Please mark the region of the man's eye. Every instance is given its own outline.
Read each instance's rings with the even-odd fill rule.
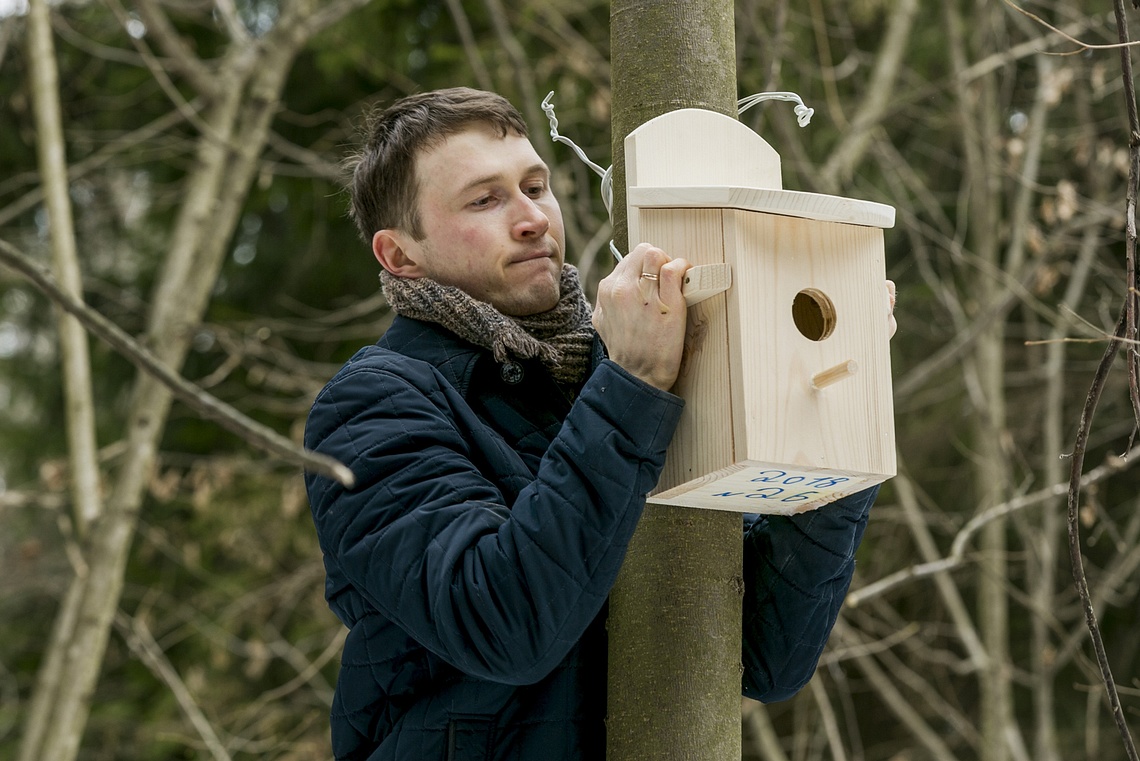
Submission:
[[[479,208],[483,208],[489,206],[493,200],[493,196],[484,196],[470,203],[471,207]]]
[[[545,185],[537,185],[531,186],[526,189],[526,193],[532,197],[538,197],[542,195],[545,191]]]

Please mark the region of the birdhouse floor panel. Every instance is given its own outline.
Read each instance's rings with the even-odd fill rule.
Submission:
[[[655,492],[647,498],[647,503],[750,513],[791,515],[816,509],[847,495],[887,480],[885,475],[811,468],[793,468],[782,464],[745,461],[669,490]]]

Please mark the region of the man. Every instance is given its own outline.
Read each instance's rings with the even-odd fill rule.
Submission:
[[[337,759],[603,759],[606,686],[605,603],[649,491],[655,487],[683,402],[668,392],[678,373],[685,326],[681,281],[688,263],[642,243],[601,283],[592,316],[573,267],[565,265],[562,220],[547,168],[530,144],[522,116],[498,95],[459,88],[406,97],[371,119],[352,179],[352,215],[380,264],[383,293],[398,316],[378,343],[357,353],[317,397],[308,421],[305,444],[350,466],[358,485],[349,491],[323,476],[307,475],[307,486],[327,571],[326,597],[349,630],[332,712],[333,746]],[[791,518],[745,516],[744,694],[764,701],[790,697],[811,677],[850,580],[855,554],[875,492],[871,489],[823,510]]]

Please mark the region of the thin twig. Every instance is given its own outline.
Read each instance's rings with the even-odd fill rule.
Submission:
[[[494,90],[494,85],[478,48],[470,22],[460,0],[446,0],[447,5],[457,32],[461,41],[470,67],[480,88],[487,90]]]
[[[1010,0],[1002,0],[1006,5],[1067,40],[1081,47],[1082,50],[1102,50],[1121,49],[1126,50],[1130,47],[1140,45],[1140,41],[1123,41],[1116,43],[1095,44],[1082,41],[1053,26],[1037,15],[1017,5]]]
[[[1075,586],[1081,600],[1088,628],[1114,717],[1123,739],[1128,757],[1131,761],[1137,761],[1136,751],[1120,703],[1114,680],[1104,647],[1094,607],[1091,598],[1081,556],[1079,529],[1079,498],[1081,483],[1081,473],[1093,416],[1120,344],[1114,340],[1106,347],[1083,408],[1072,459],[1068,494],[1067,513],[1070,559],[1073,571]],[[1116,333],[1122,335],[1126,324],[1126,309],[1122,309]]]
[[[213,78],[213,73],[207,65],[196,56],[178,33],[161,6],[156,0],[139,0],[135,6],[146,28],[147,36],[154,39],[172,62],[172,67],[188,79],[196,92],[209,96],[215,94],[216,84]]]
[[[303,449],[266,426],[249,418],[231,406],[204,391],[174,372],[149,351],[101,314],[65,294],[47,271],[6,241],[0,239],[0,261],[22,275],[61,308],[78,318],[89,331],[110,345],[140,369],[152,375],[170,389],[178,399],[202,415],[218,423],[252,445],[288,461],[300,464],[309,471],[330,477],[349,488],[355,483],[351,470],[333,458]]]
[[[216,761],[233,761],[209,720],[198,705],[190,691],[145,624],[141,619],[118,612],[115,617],[115,623],[132,651],[167,685],[188,720],[198,733],[206,747]]]
[[[852,592],[846,597],[845,606],[856,607],[910,581],[916,580],[958,568],[965,564],[967,546],[972,537],[985,525],[1016,512],[1045,503],[1051,499],[1064,495],[1071,487],[1070,482],[1062,482],[999,504],[975,516],[956,534],[950,550],[946,557],[908,567]],[[1080,480],[1080,486],[1092,486],[1130,467],[1140,460],[1140,446],[1119,457],[1113,457],[1103,464],[1085,474]]]
[[[233,0],[216,0],[215,6],[223,20],[232,40],[236,43],[244,43],[250,41],[250,34],[241,19],[238,11]]]
[[[1106,348],[1085,401],[1078,429],[1071,467],[1067,512],[1070,558],[1076,587],[1084,609],[1086,622],[1113,715],[1124,744],[1127,757],[1132,761],[1137,761],[1137,752],[1123,712],[1091,597],[1081,555],[1079,520],[1079,501],[1083,461],[1095,410],[1121,342],[1112,340]],[[1131,340],[1136,338],[1136,272],[1135,268],[1137,183],[1140,179],[1140,120],[1137,109],[1130,48],[1124,45],[1120,51],[1123,83],[1129,122],[1129,179],[1126,195],[1126,212],[1128,223],[1126,243],[1126,286],[1125,301],[1114,335]],[[1129,390],[1135,416],[1140,416],[1140,395],[1135,351],[1129,349]],[[1130,42],[1123,0],[1113,0],[1119,40],[1122,44]]]

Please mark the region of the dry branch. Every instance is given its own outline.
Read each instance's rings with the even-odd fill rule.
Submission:
[[[1076,588],[1079,594],[1097,661],[1106,690],[1109,703],[1128,758],[1137,761],[1137,752],[1123,712],[1088,586],[1082,560],[1078,510],[1084,456],[1095,410],[1121,342],[1114,339],[1108,344],[1096,372],[1082,411],[1072,458],[1067,508],[1070,559]],[[1138,115],[1128,30],[1123,0],[1113,0],[1119,39],[1122,74],[1129,127],[1129,174],[1125,200],[1127,225],[1125,301],[1114,336],[1135,340],[1137,323],[1136,274],[1136,210],[1137,186],[1140,181],[1140,119]],[[1140,416],[1140,384],[1135,351],[1129,347],[1129,390],[1135,416]]]
[[[82,281],[69,191],[62,111],[59,98],[58,71],[50,27],[50,12],[43,1],[34,1],[29,7],[29,64],[35,113],[40,177],[50,222],[50,235],[53,263],[61,292],[74,300],[82,299]],[[58,322],[66,413],[67,432],[72,474],[72,491],[76,529],[81,537],[102,512],[91,370],[87,337],[81,326],[73,317],[60,313]]]
[[[6,241],[0,240],[0,261],[25,277],[39,290],[63,309],[77,318],[92,333],[109,344],[140,369],[162,382],[177,398],[200,414],[218,423],[250,444],[285,460],[299,464],[312,472],[328,476],[350,488],[355,480],[350,469],[334,459],[303,449],[266,426],[249,418],[231,406],[206,392],[170,369],[162,361],[101,314],[64,293],[48,272]]]
[[[196,730],[215,761],[233,761],[206,715],[194,699],[188,688],[143,621],[136,617],[130,617],[120,612],[116,615],[115,624],[130,648],[171,691],[187,719]]]
[[[1063,482],[1013,499],[993,507],[975,516],[956,534],[950,553],[946,557],[906,568],[850,593],[844,604],[853,608],[872,600],[905,583],[958,568],[966,563],[966,552],[969,541],[985,525],[1024,509],[1041,505],[1067,493],[1071,486],[1069,482]],[[1115,457],[1083,476],[1080,481],[1080,486],[1090,486],[1098,483],[1113,475],[1129,468],[1140,458],[1140,446],[1121,457]]]

